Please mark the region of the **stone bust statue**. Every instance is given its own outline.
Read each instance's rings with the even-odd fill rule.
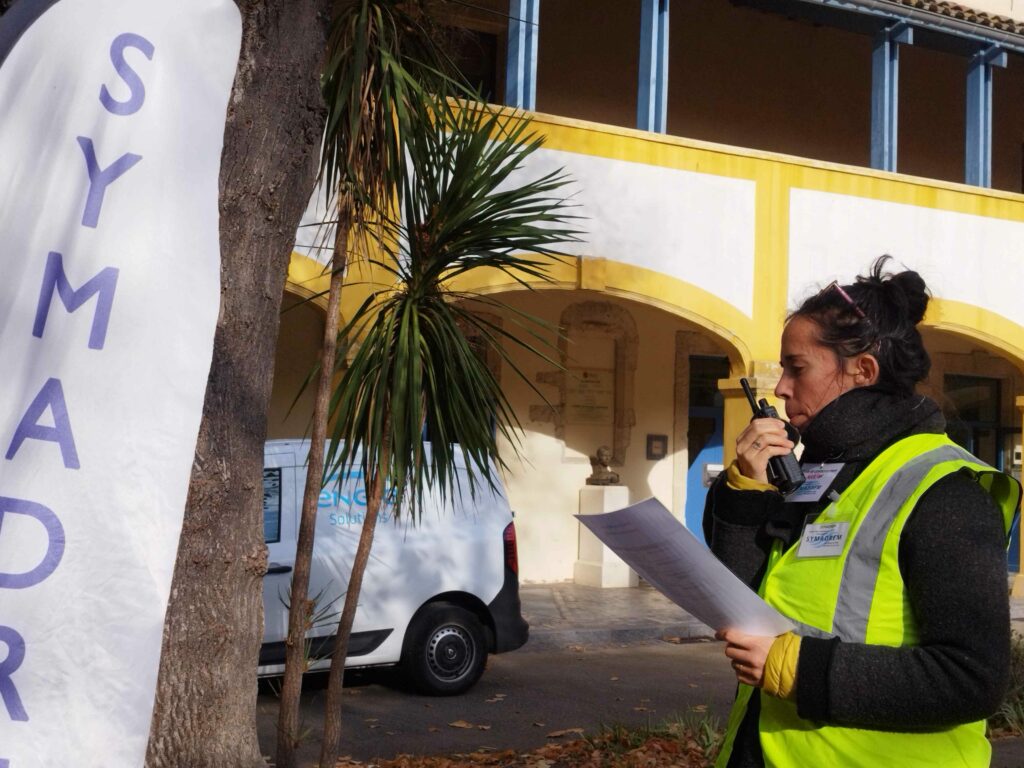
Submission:
[[[593,468],[592,473],[586,480],[586,484],[591,485],[611,485],[618,484],[620,480],[618,473],[613,471],[609,468],[609,464],[612,458],[612,452],[608,447],[603,445],[598,447],[595,457],[591,457],[591,463]]]

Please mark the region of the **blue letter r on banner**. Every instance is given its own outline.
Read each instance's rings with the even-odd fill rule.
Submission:
[[[15,721],[28,721],[29,717],[22,703],[11,676],[21,665],[25,656],[25,642],[19,633],[10,627],[0,626],[0,639],[7,647],[7,656],[0,664],[0,695],[11,719]],[[0,768],[4,768],[8,764],[8,760],[0,760]]]

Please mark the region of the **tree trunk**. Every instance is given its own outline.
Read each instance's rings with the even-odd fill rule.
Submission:
[[[362,581],[370,554],[384,489],[385,468],[389,462],[388,427],[389,418],[385,417],[379,462],[373,477],[366,477],[368,495],[366,513],[346,592],[346,597],[335,640],[328,679],[328,688],[324,708],[324,727],[319,766],[334,766],[338,761],[341,739],[341,713],[345,663],[347,658],[349,641],[361,590]]]
[[[313,414],[306,476],[294,567],[289,598],[289,626],[286,647],[286,664],[280,699],[276,759],[277,768],[294,768],[296,751],[300,740],[300,702],[303,676],[307,666],[305,635],[310,627],[316,606],[308,598],[308,591],[317,512],[320,493],[323,487],[324,451],[329,408],[336,357],[340,299],[347,257],[349,231],[351,226],[351,206],[345,196],[340,199],[332,259],[328,306],[320,358],[320,367]]]
[[[328,0],[238,0],[243,26],[241,54],[227,114],[220,176],[221,302],[210,372],[164,634],[159,679],[146,763],[149,768],[246,768],[265,765],[255,734],[256,668],[262,633],[261,587],[267,559],[262,530],[262,457],[281,301],[289,256],[297,227],[314,182],[324,115],[318,82],[326,34]]]

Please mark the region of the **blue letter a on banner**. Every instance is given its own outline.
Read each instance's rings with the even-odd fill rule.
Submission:
[[[27,438],[56,442],[60,447],[65,468],[79,469],[80,465],[70,423],[62,386],[59,379],[49,378],[25,413],[16,430],[6,456],[8,460],[13,459],[23,442]],[[54,427],[39,425],[39,419],[48,408],[52,412]]]

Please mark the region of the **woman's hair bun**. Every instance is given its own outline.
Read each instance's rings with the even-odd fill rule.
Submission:
[[[892,257],[888,255],[884,255],[875,260],[867,276],[859,276],[856,281],[862,289],[868,288],[868,292],[879,291],[889,309],[898,308],[903,317],[913,325],[920,323],[924,317],[930,297],[924,280],[916,271],[908,270],[896,273],[885,273],[885,267]]]

